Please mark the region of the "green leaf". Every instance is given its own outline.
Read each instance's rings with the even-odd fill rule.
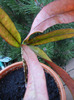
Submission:
[[[54,31],[53,31],[46,34],[40,35],[28,41],[27,44],[33,45],[37,45],[44,44],[50,42],[57,41],[69,38],[74,37],[74,29],[62,29]]]
[[[6,13],[0,8],[0,36],[5,39],[5,41],[9,43],[11,45],[15,47],[20,47],[21,45],[21,38],[19,33],[16,28],[14,24]]]
[[[50,61],[51,61],[51,60],[44,51],[39,48],[40,47],[33,46],[29,46],[36,54],[42,58],[47,60]]]

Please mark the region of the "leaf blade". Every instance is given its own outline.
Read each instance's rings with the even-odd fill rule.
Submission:
[[[69,38],[74,37],[74,29],[62,29],[54,31],[53,31],[46,34],[41,35],[34,38],[28,41],[27,44],[35,45],[39,45],[47,43],[61,40]]]
[[[37,32],[42,32],[48,28],[56,24],[69,23],[74,22],[74,0],[64,0],[64,2],[61,1],[63,0],[56,0],[50,3],[44,7],[43,8],[38,14],[35,19],[32,25],[30,32],[24,41],[30,37],[30,35],[31,35]]]
[[[38,56],[49,61],[51,61],[51,60],[44,51],[39,48],[40,47],[33,46],[29,46]]]
[[[45,60],[53,69],[61,78],[67,86],[69,89],[74,99],[74,81],[68,73],[63,69],[57,65],[52,61],[52,62]]]
[[[14,24],[6,13],[0,8],[0,36],[5,39],[8,43],[15,47],[20,47],[21,43],[21,38],[19,33],[16,28]]]
[[[22,45],[22,56],[24,60],[25,60],[28,67],[28,79],[27,88],[25,93],[24,100],[48,100],[48,96],[46,84],[45,75],[43,69],[38,60],[36,55],[28,46],[24,45]]]

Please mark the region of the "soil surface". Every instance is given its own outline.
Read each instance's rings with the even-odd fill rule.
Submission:
[[[18,69],[12,72],[8,73],[5,77],[0,80],[0,100],[23,100],[23,97],[26,89],[25,86],[25,79],[24,75],[23,68],[19,68],[21,69]],[[54,80],[49,74],[45,73],[46,77],[47,85],[48,93],[50,100],[60,100],[60,99],[59,91],[56,84]]]

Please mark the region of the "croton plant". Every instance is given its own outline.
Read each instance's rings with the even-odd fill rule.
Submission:
[[[56,71],[66,84],[70,90],[74,98],[74,80],[61,68],[54,63],[44,52],[44,51],[37,47],[37,45],[39,45],[44,44],[49,42],[58,41],[63,39],[70,38],[74,36],[74,29],[71,28],[67,29],[62,29],[53,31],[46,34],[44,34],[37,36],[31,38],[33,39],[30,39],[30,37],[31,35],[37,33],[35,32],[40,32],[42,33],[48,28],[56,24],[69,23],[74,22],[74,0],[55,0],[42,8],[42,9],[38,14],[34,20],[29,33],[25,39],[24,39],[22,43],[21,42],[21,38],[19,33],[15,27],[14,23],[11,20],[7,14],[0,8],[0,36],[6,40],[6,42],[7,42],[11,45],[18,48],[19,47],[23,48],[21,49],[22,53],[23,63],[25,62],[27,64],[28,72],[28,80],[26,92],[24,98],[24,100],[48,100],[48,96],[45,77],[44,71],[39,61],[38,60],[36,55],[40,56],[41,57]]]

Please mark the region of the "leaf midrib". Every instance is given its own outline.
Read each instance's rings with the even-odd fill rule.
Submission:
[[[8,32],[17,42],[19,44],[20,44],[17,40],[11,33],[1,22],[0,23]]]
[[[44,38],[36,41],[34,40],[35,41],[28,44],[30,44],[33,43],[31,44],[38,42],[45,40],[49,38],[49,39],[55,37],[63,35],[72,34],[74,34],[74,32],[70,33],[62,34],[57,35]]]
[[[44,20],[36,26],[33,28],[34,31],[36,28],[47,20],[51,18],[56,17],[56,16],[61,14],[65,14],[69,12],[74,11],[74,10],[71,10],[63,13],[59,13],[55,15],[51,16],[51,17]]]

